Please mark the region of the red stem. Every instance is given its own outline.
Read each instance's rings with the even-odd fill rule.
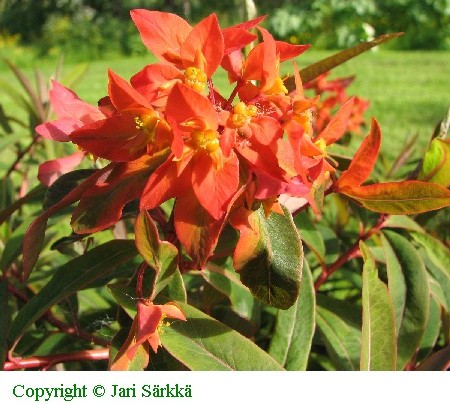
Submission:
[[[236,86],[230,96],[225,105],[223,109],[225,110],[229,110],[231,106],[233,101],[239,90],[245,83],[245,80],[240,79],[237,83]]]
[[[15,358],[13,362],[6,362],[4,366],[4,371],[33,368],[47,368],[58,363],[84,361],[88,361],[109,360],[109,348],[103,348],[95,350],[89,350],[44,356],[36,356],[25,358]]]
[[[383,226],[389,215],[381,214],[375,225],[366,232],[359,236],[359,237],[351,247],[340,257],[332,264],[328,267],[323,267],[322,272],[314,283],[314,287],[316,291],[321,287],[334,272],[345,264],[349,260],[358,256],[359,252],[359,245],[360,241],[364,241],[368,239],[373,235],[379,231]]]
[[[17,166],[25,155],[29,152],[36,143],[40,140],[40,136],[39,135],[35,135],[35,136],[30,144],[21,151],[18,153],[16,158],[7,171],[3,178],[7,178],[12,172],[16,170]]]
[[[109,341],[100,337],[98,337],[83,330],[68,324],[58,319],[49,311],[45,312],[42,317],[42,318],[52,325],[57,328],[61,331],[65,333],[96,344],[102,346],[106,347],[110,345]],[[22,301],[25,302],[29,301],[28,297],[21,292],[15,289],[12,285],[8,284],[8,290],[15,296]]]

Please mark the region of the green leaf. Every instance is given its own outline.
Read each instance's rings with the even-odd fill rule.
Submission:
[[[443,288],[444,287],[450,285],[441,285],[430,273],[428,279],[429,282],[431,298],[440,306],[441,306],[443,310],[448,313],[449,311],[449,307],[446,295],[445,294]]]
[[[404,312],[397,339],[397,369],[402,370],[414,354],[419,345],[426,328],[428,320],[430,299],[427,272],[420,256],[408,240],[392,231],[385,230],[384,233],[392,248],[402,269],[406,286],[406,298]]]
[[[40,185],[37,186],[30,191],[24,196],[5,208],[0,213],[0,224],[4,223],[4,222],[10,218],[10,216],[24,205],[32,202],[42,200],[42,198],[45,194],[46,188]]]
[[[161,290],[161,295],[165,296],[171,300],[174,300],[183,302],[187,302],[187,295],[184,283],[183,278],[178,268],[176,268],[175,272],[163,290]]]
[[[392,34],[386,34],[378,37],[371,41],[365,42],[344,50],[332,55],[301,70],[300,73],[303,83],[306,83],[313,80],[322,74],[369,50],[374,47],[403,35],[403,33],[394,33]],[[291,91],[295,89],[295,84],[294,77],[288,77],[284,83],[288,90]]]
[[[395,215],[416,214],[439,209],[450,206],[450,191],[447,189],[438,185],[419,181],[402,181],[400,182],[392,182],[361,186],[348,186],[338,189],[338,192],[347,196],[366,208],[376,212]]]
[[[24,222],[19,225],[11,234],[8,238],[5,244],[1,258],[0,263],[0,269],[4,270],[10,267],[13,262],[21,255],[22,249],[23,238],[26,231],[33,218],[26,218]]]
[[[207,282],[214,288],[229,298],[231,302],[233,310],[242,317],[251,320],[255,309],[259,307],[258,303],[254,298],[247,287],[243,285],[235,273],[212,264],[208,264],[206,269],[202,270],[200,273]]]
[[[108,289],[120,307],[124,309],[127,314],[133,319],[137,313],[137,300],[135,288],[128,285],[122,284],[109,284]]]
[[[418,179],[424,181],[435,183],[447,188],[450,186],[450,142],[441,139],[435,138],[432,141],[428,150],[425,155],[420,173],[419,174]]]
[[[27,279],[38,259],[39,255],[44,243],[45,233],[47,226],[48,219],[53,215],[62,209],[69,206],[80,199],[83,193],[96,182],[102,171],[97,171],[72,190],[58,202],[45,211],[33,221],[27,230],[23,242],[23,277]]]
[[[301,240],[290,213],[287,209],[283,206],[284,215],[273,213],[267,219],[261,206],[257,211],[250,212],[248,219],[251,224],[251,229],[241,230],[240,238],[236,247],[234,258],[234,266],[240,275],[242,283],[247,286],[257,299],[271,306],[283,309],[291,307],[297,299],[299,293],[303,260],[303,252]]]
[[[442,243],[437,239],[426,233],[411,232],[411,235],[416,242],[423,246],[431,260],[435,265],[445,272],[450,276],[450,250]]]
[[[360,370],[396,370],[396,343],[395,324],[393,306],[389,294],[387,286],[378,278],[378,273],[373,256],[368,247],[361,241],[359,245],[364,260],[362,297],[363,307],[363,316],[361,354],[361,359]]]
[[[287,370],[306,370],[308,362],[313,337],[315,329],[315,294],[312,276],[306,260],[303,267],[303,277],[299,297],[295,304],[287,310],[278,310],[275,330],[270,344],[269,353]]]
[[[268,354],[248,339],[235,331],[191,306],[184,303],[177,303],[187,317],[187,321],[173,321],[170,327],[165,327],[160,337],[163,347],[174,357],[192,370],[283,370],[283,368]]]
[[[317,302],[316,315],[317,327],[330,357],[337,370],[359,370],[361,344],[361,309],[347,302],[327,297],[319,294],[317,297]]]
[[[411,231],[420,232],[424,232],[424,230],[416,221],[411,218],[407,216],[397,215],[392,215],[394,216],[389,216],[385,222],[384,221],[383,227],[396,228],[400,228],[405,229]]]
[[[430,309],[428,321],[425,332],[420,343],[419,347],[419,351],[416,359],[420,362],[430,354],[435,346],[439,336],[441,323],[440,321],[441,315],[441,311],[439,306],[433,297],[430,301]]]
[[[13,73],[16,77],[29,97],[37,116],[42,122],[45,118],[45,114],[43,102],[40,99],[31,82],[19,68],[14,64],[4,57],[3,60]]]
[[[83,255],[72,260],[57,269],[50,281],[31,299],[20,309],[12,324],[9,339],[10,347],[18,340],[28,327],[43,315],[50,308],[75,292],[86,287],[97,279],[112,273],[115,268],[133,258],[137,253],[133,240],[112,240],[89,251]]]
[[[405,279],[402,270],[402,268],[391,246],[384,236],[382,234],[381,239],[386,261],[386,266],[387,272],[389,293],[391,298],[394,309],[396,330],[396,336],[398,334],[402,320],[406,299],[406,288]]]
[[[8,346],[7,339],[8,337],[11,318],[9,313],[8,300],[8,289],[6,281],[0,281],[0,309],[1,313],[0,320],[0,370],[3,369],[8,350]]]
[[[415,369],[419,371],[444,371],[450,369],[450,345],[446,347],[435,353],[428,358]]]
[[[18,142],[24,138],[24,137],[23,133],[22,133],[18,132],[20,133],[6,135],[1,137],[0,138],[0,150],[3,150],[8,147],[11,143],[15,143]]]
[[[148,265],[155,270],[156,276],[155,287],[150,293],[150,300],[154,300],[155,296],[168,285],[178,266],[178,251],[176,247],[169,242],[160,240],[157,227],[153,220],[150,216],[147,211],[143,211],[136,217],[135,228],[136,245],[138,250]]]
[[[300,236],[303,241],[308,247],[317,257],[321,262],[324,262],[325,252],[325,244],[322,236],[320,232],[314,224],[311,219],[308,212],[305,211],[298,214],[294,217],[294,221],[300,234]]]

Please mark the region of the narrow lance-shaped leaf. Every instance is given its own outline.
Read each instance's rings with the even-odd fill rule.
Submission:
[[[378,277],[378,273],[373,256],[368,247],[361,241],[360,246],[364,261],[363,274],[363,287],[362,291],[363,311],[362,339],[361,350],[361,362],[360,366],[361,370],[396,370],[396,345],[395,324],[393,307],[387,287]]]
[[[231,308],[238,314],[244,318],[251,320],[256,306],[258,306],[258,302],[254,298],[247,287],[243,285],[236,274],[230,270],[224,269],[214,265],[209,264],[206,269],[202,270],[201,274],[208,283],[217,290],[229,298],[232,305]]]
[[[389,41],[404,34],[402,33],[394,33],[392,34],[386,34],[378,37],[371,41],[365,42],[339,52],[311,65],[301,70],[300,73],[303,83],[309,82],[326,72],[365,52],[376,46]],[[294,77],[289,77],[284,83],[288,90],[291,91],[295,89],[295,84]]]
[[[438,304],[433,297],[430,300],[429,314],[428,321],[425,332],[422,338],[419,346],[419,350],[417,356],[417,361],[423,361],[428,355],[432,353],[440,334],[441,328],[441,310]]]
[[[310,218],[308,213],[309,212],[305,211],[298,214],[294,217],[294,221],[297,227],[302,240],[308,247],[317,257],[323,263],[325,259],[325,244],[322,236],[320,232]]]
[[[150,267],[154,269],[156,276],[154,289],[150,291],[150,300],[153,300],[156,295],[169,283],[176,270],[178,263],[178,251],[176,247],[169,242],[160,240],[157,227],[147,211],[142,211],[136,219],[135,226],[135,231],[136,245],[138,250]]]
[[[444,371],[450,369],[450,346],[447,346],[432,355],[423,362],[414,370],[423,371]]]
[[[372,211],[396,215],[415,214],[443,208],[444,207],[450,206],[450,190],[434,184],[417,181],[404,181],[400,182],[393,182],[362,186],[347,186],[338,190],[338,192],[347,196],[354,200],[359,204]]]
[[[297,299],[299,293],[303,260],[303,253],[301,240],[290,213],[284,206],[283,209],[284,215],[273,213],[266,219],[262,206],[256,211],[246,211],[242,210],[232,219],[232,223],[240,232],[240,238],[236,247],[233,260],[235,268],[240,275],[242,283],[248,287],[256,298],[269,305],[283,309],[291,307]]]
[[[47,222],[50,217],[62,209],[72,204],[80,199],[84,191],[94,184],[102,173],[103,169],[93,174],[79,185],[72,190],[62,199],[46,210],[31,223],[26,232],[23,241],[23,277],[27,278],[31,272],[38,258],[44,242],[45,231],[47,227]],[[56,185],[58,181],[57,181],[52,185]]]
[[[355,305],[344,301],[331,298],[319,294],[317,297],[317,303],[316,316],[317,326],[330,358],[337,370],[358,370],[359,368],[361,345],[361,309]]]
[[[198,310],[188,304],[176,302],[186,316],[187,321],[174,321],[170,327],[166,327],[160,337],[163,347],[174,357],[191,370],[284,370],[281,366],[268,354],[244,336]]]
[[[336,189],[337,188],[348,186],[359,186],[367,179],[372,171],[378,156],[381,143],[381,130],[377,121],[372,117],[371,128],[369,134],[363,141],[351,162],[349,168],[343,172],[341,176],[335,184]]]
[[[276,325],[269,350],[269,353],[287,370],[306,370],[310,353],[311,346],[315,328],[315,294],[312,276],[306,260],[303,267],[303,274],[299,297],[295,304],[287,310],[278,310]]]
[[[406,298],[404,312],[397,339],[397,368],[402,370],[414,354],[421,340],[426,328],[428,320],[430,299],[427,273],[421,258],[415,249],[408,240],[392,231],[385,230],[384,233],[392,248],[403,271],[406,287]]]
[[[450,277],[450,251],[442,242],[430,235],[426,233],[422,232],[412,232],[411,235],[413,239],[425,248],[428,256],[429,256],[432,262]]]
[[[391,246],[384,236],[382,234],[381,239],[386,261],[386,266],[387,272],[389,293],[394,307],[396,331],[396,336],[398,334],[402,320],[406,299],[406,288],[405,279],[402,270],[402,268]]]
[[[5,281],[0,282],[0,309],[2,314],[0,317],[0,370],[3,369],[8,350],[8,345],[7,340],[9,331],[10,321],[11,320],[9,312],[8,301],[8,289],[6,280]]]
[[[109,274],[118,266],[133,258],[137,253],[134,242],[130,240],[112,240],[91,250],[84,254],[68,262],[59,268],[48,283],[31,299],[20,309],[12,324],[9,339],[10,347],[16,342],[31,324],[39,318],[54,305],[66,298],[75,292],[86,287],[97,279]]]

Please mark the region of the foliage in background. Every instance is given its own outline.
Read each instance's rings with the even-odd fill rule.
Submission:
[[[30,46],[38,55],[51,57],[64,53],[69,60],[87,60],[104,57],[111,54],[138,55],[147,53],[139,45],[129,18],[129,11],[137,7],[174,12],[194,22],[215,11],[227,26],[246,18],[245,2],[234,0],[226,2],[215,0],[173,0],[169,1],[155,0],[129,0],[117,2],[108,2],[93,0],[45,0],[41,1],[25,0],[2,0],[0,18],[1,36],[19,38],[22,45]],[[399,49],[450,49],[450,0],[395,0],[387,2],[372,0],[351,0],[345,1],[331,0],[295,1],[255,0],[258,14],[270,14],[266,25],[277,38],[294,43],[309,43],[313,41],[316,49],[334,49],[348,47],[386,32],[408,32],[405,36],[389,46]]]
[[[65,211],[50,219],[37,267],[26,282],[19,281],[22,272],[21,245],[28,223],[42,210],[43,190],[40,186],[28,193],[24,188],[35,184],[34,177],[27,171],[50,157],[47,142],[33,143],[33,152],[29,153],[18,144],[12,155],[21,156],[4,178],[7,200],[0,214],[4,247],[1,260],[3,279],[0,290],[1,312],[18,311],[9,330],[9,316],[2,315],[1,340],[1,357],[5,358],[8,350],[22,356],[29,356],[28,367],[52,367],[53,361],[74,362],[63,365],[68,369],[104,368],[92,361],[119,356],[136,310],[135,288],[120,281],[132,277],[139,263],[134,243],[128,239],[136,232],[138,249],[150,265],[157,269],[157,279],[144,279],[148,294],[158,297],[157,306],[167,308],[165,298],[177,301],[189,322],[175,321],[160,336],[163,347],[151,358],[150,369],[282,369],[391,369],[434,368],[439,363],[433,354],[446,355],[445,347],[449,342],[449,302],[448,249],[439,239],[441,232],[431,223],[438,211],[416,216],[422,227],[408,217],[379,215],[357,206],[374,203],[349,192],[359,203],[354,205],[346,197],[345,183],[355,182],[355,170],[344,170],[354,164],[368,176],[366,161],[373,161],[379,134],[372,129],[358,158],[339,145],[329,151],[329,158],[337,160],[344,172],[338,182],[342,192],[326,197],[322,217],[315,215],[307,208],[294,213],[295,222],[305,247],[305,261],[299,299],[287,310],[276,309],[260,302],[243,286],[226,257],[227,249],[236,242],[236,234],[227,228],[210,265],[202,272],[186,271],[181,277],[173,264],[174,252],[170,243],[160,240],[155,227],[141,213],[133,230],[130,215],[136,210],[132,205],[116,226],[94,234],[74,235],[68,225],[69,212]],[[411,177],[448,187],[448,118],[436,132],[422,164]],[[49,108],[48,100],[32,91],[33,85],[11,64],[29,97],[15,100],[29,112],[30,136],[34,136],[34,125],[44,120],[41,111]],[[46,192],[44,206],[49,209],[96,169],[86,161],[83,169],[66,175]],[[13,144],[16,124],[13,114],[6,113],[2,122],[4,141]],[[159,217],[159,230],[170,237],[163,225],[173,207],[168,203]],[[146,351],[141,348],[130,368],[143,368]],[[323,62],[302,71],[303,77],[315,78]],[[262,226],[266,226],[269,240],[275,242],[274,227],[260,215]],[[10,357],[6,369],[21,368],[17,358]],[[407,152],[401,151],[396,170],[408,161]],[[350,56],[351,52],[334,58],[334,64],[340,63]],[[37,85],[41,95],[47,92],[40,78]],[[382,174],[371,178],[368,186],[383,179]],[[252,358],[251,364],[241,355],[246,351]],[[70,350],[63,358],[54,353]],[[111,349],[98,348],[112,343]],[[208,359],[200,354],[209,352]]]

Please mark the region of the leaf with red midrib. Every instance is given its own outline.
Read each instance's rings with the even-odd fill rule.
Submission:
[[[450,206],[450,190],[434,184],[417,181],[403,181],[401,182],[393,182],[362,186],[347,186],[338,190],[338,192],[347,196],[354,200],[359,204],[370,210],[377,212],[396,215],[415,214],[439,209]]]

